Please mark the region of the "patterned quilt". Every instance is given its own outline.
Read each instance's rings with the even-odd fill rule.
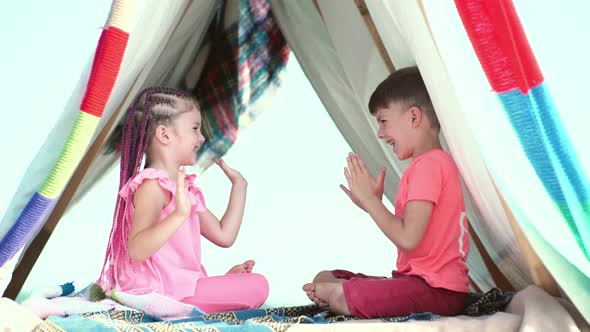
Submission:
[[[334,315],[329,311],[313,305],[307,306],[235,311],[216,314],[204,315],[200,317],[171,321],[164,321],[157,317],[146,314],[142,312],[129,310],[117,310],[80,314],[67,317],[52,316],[37,327],[36,331],[73,331],[77,330],[92,331],[208,331],[288,331],[292,326],[300,324],[323,324],[357,320],[356,318]],[[400,322],[414,320],[432,320],[439,317],[430,313],[423,313],[402,317],[382,319],[383,322]]]

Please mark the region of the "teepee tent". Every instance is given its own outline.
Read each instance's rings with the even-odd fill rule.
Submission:
[[[590,160],[583,145],[588,135],[584,128],[590,118],[579,110],[579,90],[552,81],[567,82],[573,75],[584,78],[587,68],[562,63],[565,54],[575,53],[577,44],[565,43],[556,32],[545,40],[546,27],[537,22],[555,20],[549,8],[523,1],[454,1],[419,0],[405,1],[255,0],[207,1],[120,1],[114,1],[91,64],[48,138],[35,157],[0,224],[0,263],[5,290],[12,269],[16,268],[5,295],[15,297],[51,232],[69,205],[79,199],[118,159],[116,140],[117,126],[134,95],[145,86],[159,85],[194,90],[206,110],[212,110],[208,117],[210,144],[198,161],[199,170],[206,170],[212,156],[225,154],[237,137],[237,132],[246,128],[264,108],[280,85],[290,49],[296,56],[323,105],[353,150],[361,155],[373,173],[383,165],[390,169],[385,195],[393,201],[398,180],[407,164],[399,162],[388,147],[374,138],[376,123],[365,107],[374,87],[395,69],[419,65],[441,122],[443,143],[455,159],[463,178],[472,245],[468,261],[472,290],[485,291],[493,287],[519,292],[533,283],[553,295],[569,299],[586,320],[590,320]],[[586,22],[563,19],[572,41],[582,37]],[[557,62],[535,49],[548,42],[554,43],[562,61]],[[562,10],[579,15],[590,8],[581,0]],[[237,45],[229,75],[224,57],[232,44]],[[230,97],[211,96],[213,91]]]

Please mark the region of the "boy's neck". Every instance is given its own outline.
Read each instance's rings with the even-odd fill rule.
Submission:
[[[442,149],[442,147],[438,138],[434,140],[429,140],[424,142],[418,146],[415,147],[411,158],[415,158],[425,153],[435,149]]]

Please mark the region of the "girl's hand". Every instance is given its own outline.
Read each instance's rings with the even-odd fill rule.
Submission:
[[[241,185],[246,186],[247,182],[245,178],[237,171],[231,168],[220,158],[213,158],[213,161],[222,169],[225,174],[229,179],[231,181],[232,185]]]
[[[185,183],[186,170],[183,166],[178,172],[177,177],[177,181],[176,185],[177,185],[175,197],[176,201],[175,213],[177,213],[181,217],[186,218],[190,215],[191,209],[191,204],[188,195],[188,188]]]

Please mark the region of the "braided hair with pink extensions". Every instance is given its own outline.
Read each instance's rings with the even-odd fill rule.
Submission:
[[[147,88],[140,92],[128,108],[123,124],[121,146],[120,177],[118,193],[132,179],[141,171],[144,155],[146,156],[145,167],[149,166],[150,161],[147,153],[156,128],[160,125],[170,125],[177,116],[195,108],[199,111],[199,106],[195,97],[187,92],[169,88],[153,87]],[[131,227],[130,222],[125,222],[125,214],[128,209],[126,202],[122,197],[118,195],[115,208],[112,227],[100,277],[98,283],[105,290],[110,290],[114,285],[114,267],[120,259],[129,259],[127,255],[127,242]]]

